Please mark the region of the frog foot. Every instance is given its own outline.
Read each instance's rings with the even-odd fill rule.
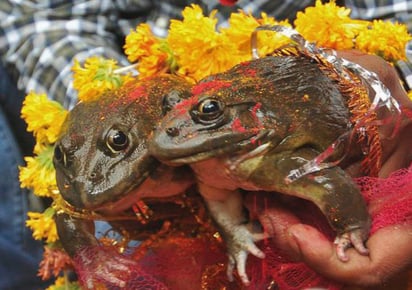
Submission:
[[[255,245],[255,241],[259,241],[267,237],[267,235],[263,233],[253,233],[249,230],[247,225],[239,225],[232,228],[232,231],[228,234],[229,238],[227,241],[228,254],[229,258],[227,270],[227,276],[230,282],[234,280],[233,273],[235,266],[239,277],[244,285],[248,286],[250,283],[249,279],[246,273],[246,263],[248,254],[250,253],[255,256],[262,259],[265,258],[265,254]]]
[[[346,262],[350,259],[346,253],[346,250],[351,247],[353,247],[362,255],[369,255],[369,250],[365,246],[364,242],[365,238],[365,232],[362,228],[358,228],[353,230],[349,231],[337,236],[334,242],[336,246],[336,252],[339,259],[344,262]]]
[[[97,247],[97,249],[93,249],[93,255],[90,254],[84,255],[85,251],[79,252],[75,259],[75,264],[82,269],[81,273],[84,286],[88,289],[96,289],[97,284],[110,285],[121,288],[125,286],[129,277],[124,273],[130,273],[134,270],[136,270],[138,266],[137,262],[114,251],[106,251],[100,247]]]

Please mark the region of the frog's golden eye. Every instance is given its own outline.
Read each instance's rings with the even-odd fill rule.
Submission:
[[[119,130],[111,130],[108,135],[106,140],[106,144],[109,149],[114,153],[116,153],[123,150],[127,148],[129,144],[129,139],[127,135],[123,132]]]
[[[223,103],[218,100],[209,98],[201,101],[199,103],[196,108],[192,113],[195,115],[197,120],[201,122],[205,122],[208,123],[212,121],[212,122],[216,120],[222,115],[224,111],[224,107]]]

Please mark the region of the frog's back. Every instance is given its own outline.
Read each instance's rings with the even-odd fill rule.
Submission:
[[[282,56],[269,56],[240,64],[225,73],[214,76],[204,81],[228,81],[231,85],[220,89],[220,94],[230,96],[234,103],[252,100],[261,103],[259,109],[265,116],[265,127],[278,129],[279,134],[283,134],[282,139],[288,137],[302,138],[322,148],[331,144],[335,139],[348,130],[350,123],[350,115],[345,98],[340,91],[336,82],[323,72],[318,63],[302,55],[286,55]]]

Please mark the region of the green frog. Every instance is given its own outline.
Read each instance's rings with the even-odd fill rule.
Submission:
[[[134,266],[134,262],[120,255],[108,255],[103,252],[97,252],[92,261],[86,261],[91,257],[85,253],[99,244],[95,237],[94,217],[110,220],[116,228],[127,229],[135,233],[133,239],[145,239],[149,235],[159,229],[162,220],[183,215],[182,206],[166,200],[170,197],[182,193],[194,183],[190,168],[173,168],[162,164],[150,155],[147,146],[147,140],[160,118],[181,100],[190,96],[191,84],[182,78],[166,74],[149,78],[130,81],[118,89],[107,92],[96,100],[80,102],[70,111],[63,125],[61,134],[56,143],[53,161],[56,171],[56,178],[59,191],[73,212],[62,211],[55,215],[59,237],[67,253],[85,266],[86,283],[88,288],[93,288],[95,279],[121,286],[125,283],[116,274],[119,269],[126,274],[128,267]],[[150,213],[141,206],[132,210],[144,198],[149,198],[150,208],[154,213],[154,217],[148,220],[144,219]],[[150,202],[154,198],[166,198],[164,203]],[[144,222],[139,223],[136,214],[142,215]],[[89,215],[82,212],[94,213]]]
[[[249,220],[242,203],[242,191],[258,191],[275,192],[308,200],[317,205],[337,234],[335,242],[338,257],[343,261],[348,261],[346,249],[352,246],[362,255],[368,255],[368,249],[363,245],[369,234],[370,218],[360,191],[344,168],[362,156],[359,144],[336,140],[347,140],[353,126],[350,120],[351,114],[347,104],[347,93],[338,86],[332,70],[327,74],[327,67],[299,52],[286,51],[273,56],[268,56],[242,63],[225,72],[207,77],[192,88],[192,97],[179,104],[164,117],[150,142],[149,149],[154,156],[166,164],[176,166],[189,163],[195,174],[199,191],[204,198],[211,214],[221,231],[228,248],[229,260],[227,271],[229,279],[233,279],[233,272],[235,265],[242,282],[246,285],[250,283],[245,268],[248,253],[264,259],[264,254],[254,243],[266,238],[266,234]],[[292,174],[326,152],[330,166],[316,169],[295,179],[291,178]]]

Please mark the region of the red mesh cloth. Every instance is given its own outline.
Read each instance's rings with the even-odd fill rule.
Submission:
[[[371,231],[371,234],[384,227],[394,225],[412,224],[412,164],[408,168],[399,170],[391,174],[388,178],[384,179],[369,177],[365,177],[357,178],[356,180],[362,191],[364,197],[368,204],[368,208],[373,220]]]
[[[119,289],[105,274],[96,279],[96,274],[102,273],[101,266],[108,262],[112,267],[117,264],[122,265],[127,264],[127,271],[120,271],[119,277],[128,282],[123,289],[164,289],[175,290],[198,289],[243,289],[239,281],[228,283],[226,276],[226,254],[222,243],[210,235],[205,235],[201,237],[193,238],[185,236],[174,236],[158,241],[142,254],[138,249],[127,258],[134,262],[130,265],[116,257],[121,256],[110,248],[99,247],[82,250],[75,259],[76,271],[82,284],[87,286],[87,279],[92,277],[96,283],[93,289]],[[412,164],[409,168],[400,170],[385,179],[366,177],[356,179],[368,203],[373,222],[371,234],[384,227],[396,224],[412,224]],[[293,262],[268,239],[259,243],[259,247],[265,251],[266,258],[262,260],[249,255],[247,267],[247,272],[253,284],[247,289],[278,289],[294,290],[312,287],[322,287],[328,289],[341,289],[340,285],[321,277],[302,263]],[[303,200],[293,205],[294,212],[298,212],[298,217],[306,223],[319,229],[332,240],[334,234],[317,208]]]

